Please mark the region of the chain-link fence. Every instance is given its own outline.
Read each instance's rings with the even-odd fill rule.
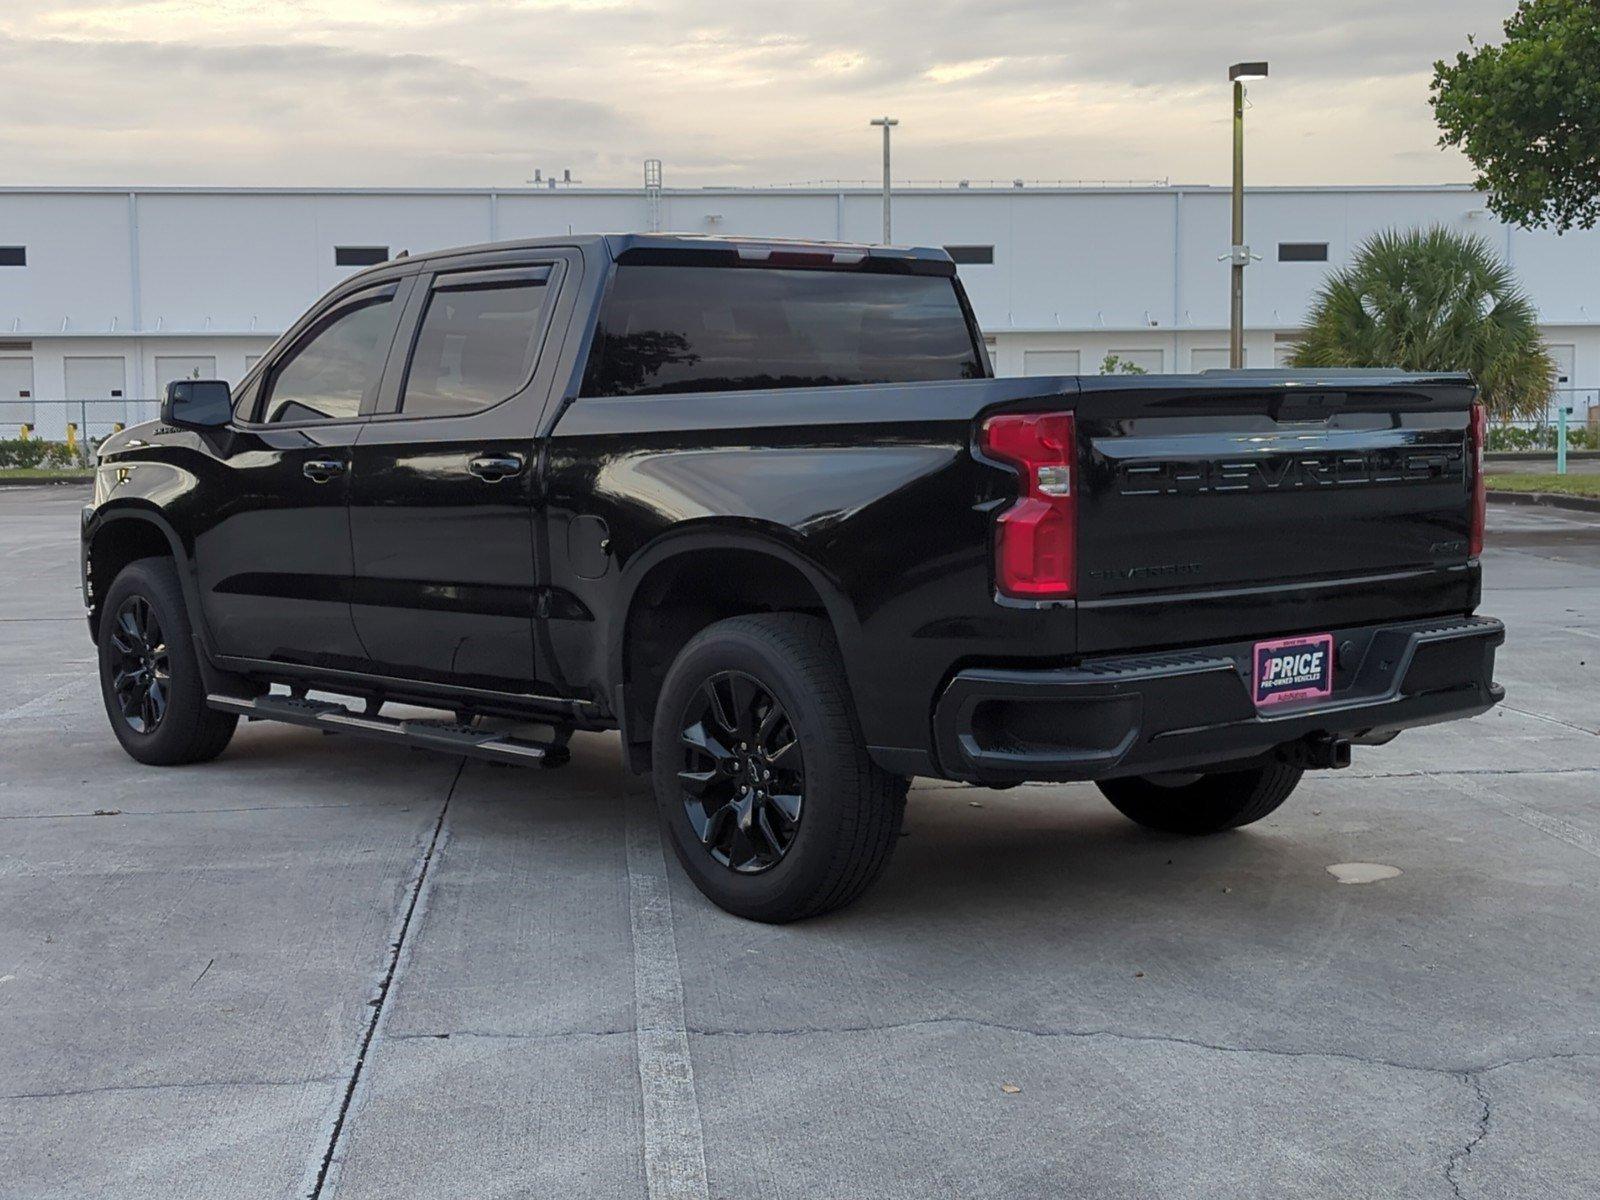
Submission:
[[[1491,423],[1487,448],[1491,452],[1524,453],[1555,456],[1557,473],[1565,473],[1568,452],[1600,449],[1600,389],[1559,389],[1553,396],[1545,414],[1533,420],[1497,421]]]
[[[158,418],[160,401],[115,399],[60,401],[28,400],[0,400],[0,466],[31,467],[62,467],[91,464],[94,445],[122,428]]]

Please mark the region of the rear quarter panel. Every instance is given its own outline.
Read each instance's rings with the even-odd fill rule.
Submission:
[[[925,747],[934,693],[965,656],[993,661],[1070,655],[1075,635],[1073,605],[1009,606],[994,602],[991,529],[992,513],[1016,494],[1013,474],[974,458],[970,445],[977,413],[996,404],[1054,398],[1070,405],[1071,379],[1016,379],[576,400],[564,411],[548,443],[546,468],[552,591],[551,648],[565,685],[607,698],[620,673],[622,633],[631,596],[646,573],[680,544],[762,547],[800,568],[821,595],[834,624],[865,733],[875,747]],[[608,561],[600,578],[580,578],[564,548],[570,523],[597,516],[609,530]]]

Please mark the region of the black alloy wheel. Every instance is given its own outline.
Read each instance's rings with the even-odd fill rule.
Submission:
[[[756,874],[771,869],[783,859],[794,842],[803,814],[805,791],[804,762],[796,731],[779,700],[755,678],[741,671],[727,670],[712,675],[690,696],[681,716],[682,764],[678,773],[684,809],[692,829],[714,861],[740,874]]]
[[[133,732],[147,735],[155,733],[165,716],[170,698],[171,666],[167,643],[154,608],[144,596],[135,594],[126,598],[114,613],[108,632],[112,645],[112,686],[122,718]]]
[[[149,557],[129,563],[118,572],[105,590],[96,637],[99,679],[106,716],[121,746],[137,761],[153,765],[191,764],[215,759],[229,743],[238,721],[237,715],[209,707],[206,681],[175,561],[169,557]],[[250,681],[216,674],[218,685],[235,688],[240,695],[252,694]]]

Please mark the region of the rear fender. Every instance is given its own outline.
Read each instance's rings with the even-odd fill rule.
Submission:
[[[640,589],[658,568],[686,555],[736,551],[768,557],[790,568],[804,578],[821,602],[839,646],[854,699],[860,689],[851,671],[861,636],[859,617],[836,580],[792,543],[792,532],[774,524],[753,528],[748,522],[703,521],[673,529],[642,550],[630,560],[619,593],[619,601],[609,615],[607,675],[615,695],[622,686],[625,677],[626,639],[630,616],[634,611]],[[626,707],[617,695],[617,715],[627,741]]]

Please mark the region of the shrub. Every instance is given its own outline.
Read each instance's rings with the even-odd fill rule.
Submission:
[[[0,439],[0,468],[69,468],[83,465],[83,461],[70,450],[64,442],[52,442],[37,438],[19,439]]]
[[[1491,451],[1529,452],[1556,450],[1558,431],[1554,425],[1541,424],[1530,426],[1491,426],[1486,448]],[[1577,426],[1568,428],[1567,445],[1569,450],[1586,450],[1595,448],[1595,438],[1586,427]]]

